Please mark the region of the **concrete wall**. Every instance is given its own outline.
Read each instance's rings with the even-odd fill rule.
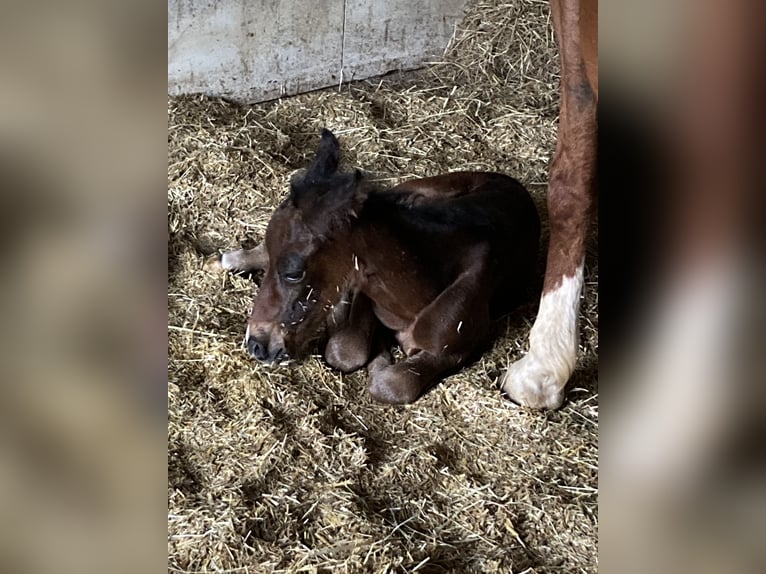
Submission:
[[[168,94],[202,93],[247,102],[261,101],[334,85],[353,79],[362,79],[395,70],[415,68],[440,57],[452,36],[455,24],[461,21],[466,0],[168,0]]]

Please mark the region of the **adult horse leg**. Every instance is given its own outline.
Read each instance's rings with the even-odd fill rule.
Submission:
[[[547,198],[550,223],[550,234],[545,281],[538,314],[530,333],[528,354],[510,366],[503,379],[502,388],[512,400],[527,407],[555,409],[562,405],[565,386],[574,370],[578,346],[578,317],[583,278],[585,241],[594,205],[597,144],[597,96],[589,80],[581,46],[579,13],[585,3],[572,0],[553,0],[551,4],[555,32],[558,36],[562,75],[560,119],[556,150],[551,170]]]

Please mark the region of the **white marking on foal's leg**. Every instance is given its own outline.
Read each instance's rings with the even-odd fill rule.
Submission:
[[[243,345],[246,349],[247,347],[247,343],[249,338],[250,332],[249,327],[249,323],[248,323],[246,328],[246,332],[243,341]]]
[[[237,250],[235,251],[227,252],[222,254],[220,259],[221,265],[224,269],[230,271],[234,271],[239,270],[242,266],[243,261],[244,257],[244,250]]]
[[[206,258],[203,264],[203,269],[209,272],[217,272],[223,270],[224,268],[222,264],[222,258],[220,254],[216,254]]]
[[[562,404],[564,396],[564,388],[574,369],[576,361],[579,335],[578,326],[579,301],[583,283],[583,263],[580,263],[573,276],[564,277],[559,287],[552,291],[545,293],[541,298],[538,314],[529,336],[530,345],[529,352],[520,360],[511,364],[502,381],[502,388],[512,399],[525,407],[555,409]]]
[[[219,258],[219,263],[222,268],[228,271],[237,272],[263,270],[268,266],[268,255],[264,242],[251,249],[242,249],[223,253]]]

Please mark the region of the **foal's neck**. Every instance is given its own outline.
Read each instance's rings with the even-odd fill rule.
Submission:
[[[399,317],[411,317],[438,294],[438,282],[429,267],[418,254],[424,244],[434,242],[428,235],[413,234],[405,222],[396,217],[396,212],[383,214],[363,210],[351,224],[348,238],[343,249],[339,250],[338,255],[348,270],[349,285],[363,292],[373,300],[377,308],[383,308]]]

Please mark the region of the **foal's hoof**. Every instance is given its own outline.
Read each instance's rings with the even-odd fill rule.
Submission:
[[[564,400],[564,389],[571,373],[568,368],[556,369],[554,365],[547,364],[534,355],[528,354],[520,360],[510,365],[502,380],[502,389],[512,401],[522,406],[537,409],[545,409],[554,410],[559,408]]]
[[[216,254],[206,258],[203,264],[203,269],[208,272],[218,272],[223,270],[222,259],[220,254]]]
[[[408,371],[403,372],[396,365],[373,369],[371,372],[369,392],[374,400],[388,404],[410,404],[419,398],[421,386],[418,376]]]

